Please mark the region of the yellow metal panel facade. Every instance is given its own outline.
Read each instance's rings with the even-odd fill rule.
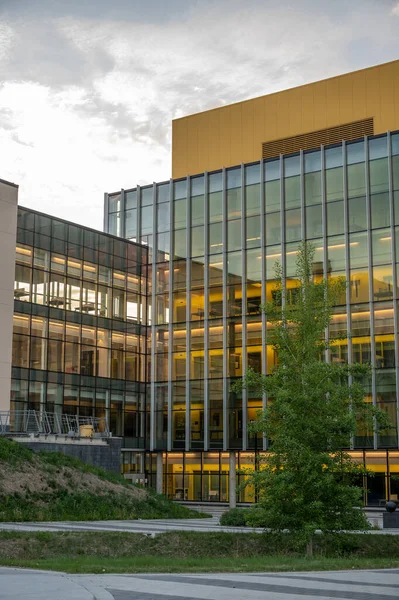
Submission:
[[[284,91],[174,120],[172,126],[172,174],[174,178],[235,165],[244,162],[258,161],[262,155],[262,143],[374,117],[374,134],[399,129],[399,60],[392,62]]]

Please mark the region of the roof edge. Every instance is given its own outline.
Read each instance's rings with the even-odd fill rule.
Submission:
[[[16,184],[3,179],[0,179],[0,183],[4,183],[5,184],[13,187],[17,189],[19,188],[19,185]]]
[[[289,88],[287,88],[266,94],[243,100],[234,102],[227,104],[204,110],[199,112],[186,115],[185,116],[172,119],[172,123],[197,116],[201,114],[209,113],[215,111],[221,110],[228,107],[246,103],[263,98],[269,97],[293,90],[298,90],[298,89],[317,84],[330,81],[359,73],[368,71],[396,63],[399,63],[399,58],[394,60],[390,61],[344,73],[323,79],[320,79]]]

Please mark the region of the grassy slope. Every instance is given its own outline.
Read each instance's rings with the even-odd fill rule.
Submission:
[[[67,571],[77,573],[117,572],[122,573],[147,572],[188,572],[316,570],[363,568],[399,568],[399,537],[346,534],[336,536],[319,536],[314,549],[315,555],[311,558],[304,558],[304,549],[292,536],[286,535],[183,532],[172,532],[159,535],[154,538],[139,534],[125,533],[28,533],[0,532],[0,564]]]
[[[0,437],[0,521],[96,520],[115,519],[162,518],[197,518],[201,515],[182,506],[171,502],[166,498],[148,490],[140,490],[119,476],[58,453],[45,453],[35,454],[23,445]]]

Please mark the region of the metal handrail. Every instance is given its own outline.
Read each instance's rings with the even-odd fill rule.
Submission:
[[[72,415],[61,413],[31,410],[0,410],[0,436],[6,436],[22,434],[45,434],[66,435],[70,437],[87,437],[106,438],[111,436],[106,418]]]

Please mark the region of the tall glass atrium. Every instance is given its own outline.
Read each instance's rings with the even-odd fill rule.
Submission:
[[[259,309],[265,301],[273,299],[276,261],[281,261],[287,294],[296,294],[295,263],[298,243],[305,238],[315,245],[314,277],[346,277],[347,291],[335,309],[330,331],[349,335],[336,346],[331,361],[372,363],[372,376],[366,384],[366,399],[389,413],[393,427],[381,435],[359,428],[352,448],[357,457],[382,476],[379,493],[390,484],[389,472],[399,471],[398,432],[398,316],[397,312],[399,244],[399,132],[394,132],[253,163],[105,195],[105,229],[111,234],[147,245],[149,264],[148,274],[149,353],[148,386],[150,414],[149,451],[164,451],[165,487],[172,497],[210,499],[213,486],[215,499],[227,498],[223,481],[225,451],[237,451],[237,463],[253,461],[254,452],[267,451],[267,440],[248,434],[247,426],[269,399],[249,393],[232,391],[232,384],[250,367],[267,375],[277,362],[273,348],[269,345],[267,316]],[[194,483],[195,474],[207,477],[218,476],[217,485],[210,480]],[[203,466],[216,459],[217,469]],[[186,474],[188,483],[175,479]]]

